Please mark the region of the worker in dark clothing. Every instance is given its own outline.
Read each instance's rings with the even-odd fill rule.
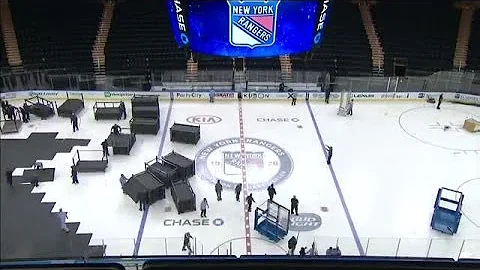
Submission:
[[[290,92],[289,97],[290,98],[292,99],[291,104],[293,106],[297,105],[296,104],[297,98],[297,94],[295,91],[294,93],[292,89],[290,89],[289,92]]]
[[[139,210],[141,211],[145,211],[146,209],[146,207],[148,203],[148,199],[147,195],[142,193],[142,194],[139,195],[139,206],[140,204]]]
[[[329,165],[331,164],[331,160],[333,153],[333,147],[331,146],[326,145],[327,149],[327,164]]]
[[[443,94],[440,94],[440,95],[438,99],[438,103],[436,109],[439,110],[440,110],[440,106],[443,100]]]
[[[252,193],[250,193],[249,197],[248,195],[246,199],[248,206],[248,212],[252,212],[251,211],[252,202],[256,202],[255,201],[253,197]]]
[[[191,248],[190,239],[194,239],[193,238],[188,231],[186,234],[185,232],[183,243],[182,251],[186,251],[188,248],[189,254],[189,255],[193,253],[193,252]]]
[[[122,129],[118,124],[114,124],[111,128],[111,133],[116,134],[114,135],[119,135],[121,133]]]
[[[14,120],[16,120],[16,116],[15,112],[16,108],[15,106],[9,105],[7,109],[9,119],[12,120],[16,121]]]
[[[103,158],[109,159],[108,158],[109,154],[108,145],[109,147],[108,142],[106,139],[101,143],[101,144],[103,152]]]
[[[294,195],[292,199],[291,200],[291,213],[293,216],[294,212],[297,217],[298,215],[298,206],[299,202],[295,195]]]
[[[7,183],[11,186],[13,186],[13,171],[12,169],[8,169],[7,171],[6,169],[6,177]]]
[[[289,256],[290,255],[294,255],[294,252],[296,248],[297,242],[297,240],[295,236],[292,236],[288,241]]]
[[[30,121],[30,117],[27,103],[25,102],[22,107],[23,107],[24,111],[25,109],[26,117],[27,121]]]
[[[71,168],[71,172],[72,184],[76,184],[80,183],[78,181],[78,173],[77,169],[75,165],[72,165]]]
[[[74,132],[79,130],[78,125],[78,118],[73,112],[70,118],[73,129],[73,133]]]
[[[240,195],[242,188],[242,184],[240,183],[236,185],[235,189],[236,201],[239,202],[240,200]]]
[[[33,176],[31,180],[31,184],[35,187],[38,187],[39,185],[39,180],[38,175],[34,175],[36,176]]]
[[[220,180],[217,180],[217,183],[215,185],[215,189],[217,196],[217,201],[221,201],[222,200],[221,193],[223,191],[223,187],[221,183],[220,184]]]
[[[272,183],[267,189],[270,200],[270,201],[274,201],[273,200],[274,195],[276,195],[276,191]]]
[[[306,247],[301,247],[300,251],[299,252],[300,257],[305,257],[306,253]]]
[[[126,107],[124,102],[122,100],[119,105],[121,113],[121,117],[124,119],[126,119],[127,116],[126,111]]]
[[[22,120],[24,123],[28,123],[29,122],[27,117],[27,113],[25,109],[22,107],[20,107],[21,117],[22,115]]]
[[[329,100],[331,91],[331,87],[329,86],[327,86],[325,92],[325,103],[328,104],[329,104]]]

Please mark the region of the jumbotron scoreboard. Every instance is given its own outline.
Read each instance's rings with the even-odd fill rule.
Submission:
[[[270,57],[308,51],[314,46],[320,45],[323,38],[332,6],[333,0],[168,0],[167,3],[172,27],[176,42],[182,47],[189,47],[192,51],[205,54],[232,57]]]

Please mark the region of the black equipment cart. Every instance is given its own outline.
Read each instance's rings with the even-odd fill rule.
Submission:
[[[104,158],[102,150],[77,150],[73,158],[72,157],[73,164],[76,168],[78,172],[100,172],[105,171],[108,165],[108,159]]]
[[[73,114],[78,115],[84,108],[84,100],[83,93],[80,93],[81,99],[78,99],[70,98],[68,92],[66,93],[67,97],[67,100],[57,108],[57,114],[62,117],[69,117]],[[56,101],[55,104],[56,106]]]
[[[95,102],[94,107],[93,105],[94,116],[96,120],[120,120],[121,116],[121,113],[120,102]]]
[[[179,214],[192,211],[196,211],[196,197],[194,192],[189,183],[181,181],[176,183],[172,185],[171,190],[171,194],[176,207]]]
[[[128,155],[129,155],[130,151],[135,143],[136,142],[136,138],[135,133],[123,133],[127,128],[122,128],[122,133],[117,135],[111,132],[107,139],[108,145],[112,147],[113,149],[113,154]]]
[[[200,138],[200,126],[194,125],[189,125],[174,123],[174,124],[170,129],[170,139],[171,141],[187,143],[188,144],[197,144]]]
[[[177,172],[178,178],[183,179],[187,179],[195,175],[195,165],[194,161],[190,159],[172,151],[172,152],[167,155],[162,157],[162,161],[166,164],[171,166],[177,169]]]
[[[182,180],[177,177],[177,169],[174,167],[170,165],[163,163],[162,160],[157,157],[154,157],[156,158],[145,163],[145,167],[146,171],[154,175],[158,178],[163,182],[164,182],[167,187],[171,187],[172,183],[175,183]]]
[[[42,120],[52,116],[55,115],[55,111],[54,104],[52,101],[50,101],[38,96],[33,97],[28,99],[25,99],[25,104],[27,105],[23,107],[30,113],[35,115],[41,118]]]

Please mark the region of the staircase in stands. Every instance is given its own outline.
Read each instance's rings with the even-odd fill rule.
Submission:
[[[7,60],[9,65],[12,69],[13,72],[23,72],[23,64],[16,36],[15,29],[12,19],[11,13],[8,0],[1,0],[0,5],[1,28],[3,35],[3,41],[5,45]]]
[[[461,14],[460,21],[458,29],[457,39],[454,57],[453,67],[456,69],[464,69],[467,63],[468,51],[469,43],[473,21],[473,19],[476,7],[474,4],[468,3],[459,3],[458,7],[462,9]]]
[[[292,79],[292,64],[291,59],[289,55],[288,55],[279,56],[279,57],[281,69],[281,78],[283,82],[290,82]]]
[[[370,7],[371,7],[371,2],[367,1],[357,1],[364,26],[370,46],[372,54],[372,74],[375,76],[383,76],[384,70],[384,53],[382,45],[377,31],[376,32],[375,24],[373,20]]]
[[[95,80],[96,85],[104,85],[106,81],[106,66],[105,48],[109,33],[113,16],[114,15],[115,3],[114,1],[104,1],[104,7],[102,17],[98,29],[97,34],[92,50],[92,56],[93,64],[94,68]]]
[[[187,65],[186,78],[187,82],[197,82],[198,80],[198,62],[195,61],[192,54],[188,60],[187,61]]]

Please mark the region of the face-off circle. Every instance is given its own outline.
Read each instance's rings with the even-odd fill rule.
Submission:
[[[246,172],[249,190],[257,190],[266,189],[271,183],[275,184],[281,182],[289,177],[293,169],[293,161],[288,153],[281,147],[274,143],[265,140],[254,138],[245,138]],[[196,175],[203,179],[215,184],[219,179],[225,189],[234,189],[237,184],[242,182],[241,152],[240,147],[240,138],[228,138],[211,143],[199,151],[195,157],[196,167]]]

